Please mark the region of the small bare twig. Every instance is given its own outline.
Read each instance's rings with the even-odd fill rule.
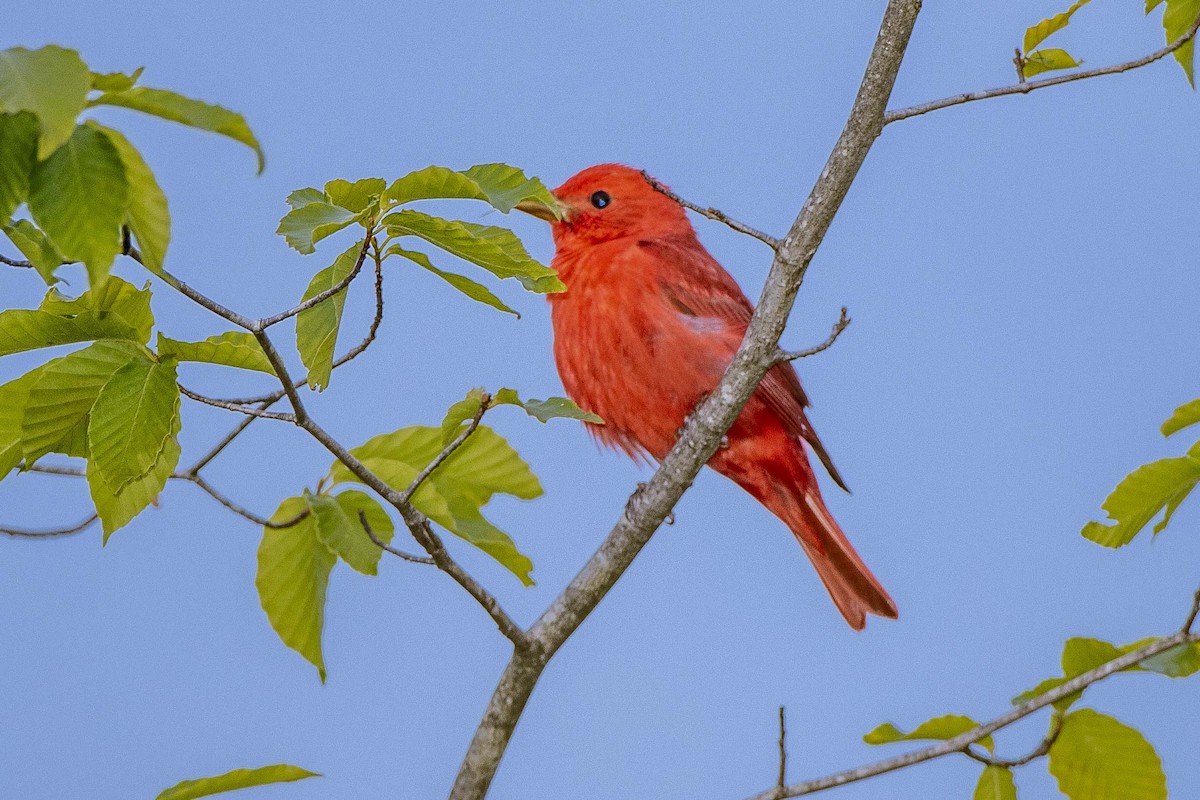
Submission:
[[[1026,77],[1025,73],[1026,61],[1024,56],[1020,48],[1014,48],[1014,57],[1013,62],[1018,79],[1018,83],[1022,84],[1026,83]]]
[[[55,465],[45,465],[37,463],[30,465],[22,463],[17,466],[17,470],[44,474],[75,477],[86,477],[86,472],[83,468]]]
[[[1200,588],[1198,588],[1193,596],[1193,602],[1189,613],[1181,629],[1181,633],[1190,633],[1198,615],[1200,615]]]
[[[33,530],[14,528],[0,527],[0,533],[11,537],[32,538],[50,538],[67,536],[79,533],[87,529],[98,520],[98,515],[93,514],[76,525],[59,529]]]
[[[261,331],[313,307],[345,290],[360,272],[373,238],[374,230],[367,230],[362,247],[360,248],[356,262],[351,272],[334,286],[291,308],[273,315],[258,320],[251,332]]]
[[[490,394],[484,393],[481,398],[479,406],[466,428],[439,453],[413,480],[401,495],[402,502],[407,503],[423,482],[450,456],[463,444],[478,427],[484,414],[488,409],[491,399]]]
[[[776,363],[791,361],[815,355],[827,349],[833,345],[852,320],[847,315],[847,307],[842,307],[839,319],[834,325],[829,336],[821,344],[805,349],[791,352],[781,351],[776,358]]]
[[[263,408],[244,405],[220,399],[208,397],[192,391],[180,384],[179,386],[181,393],[190,399],[211,406],[241,413],[253,417],[271,419],[289,422],[295,422],[294,414],[267,411]]]
[[[786,771],[787,761],[786,738],[785,707],[781,705],[778,712],[779,730],[778,749],[779,747],[779,764],[777,778],[777,788],[782,792],[786,787]]]
[[[283,521],[276,522],[261,516],[236,503],[216,489],[201,476],[195,473],[185,472],[172,475],[174,479],[185,480],[194,484],[219,503],[234,513],[264,528],[281,529],[294,526],[311,514],[307,508],[292,517]]]
[[[1061,714],[1056,713],[1051,717],[1050,730],[1036,747],[1024,756],[1014,759],[1007,759],[997,758],[968,745],[962,751],[969,757],[986,765],[999,767],[1010,768],[1024,765],[1047,754],[1060,734],[1062,729],[1063,719]]]
[[[247,415],[241,422],[190,467],[184,472],[193,474],[197,473],[212,461],[258,418],[252,415]],[[258,404],[258,410],[264,411],[277,400],[272,400]]]
[[[1158,61],[1194,39],[1200,29],[1200,16],[1186,32],[1168,45],[1140,58],[1113,65],[1002,87],[956,95],[910,107],[889,111],[884,116],[884,125],[948,107],[990,98],[1016,94],[1027,94],[1035,90],[1085,79],[1130,71]]]
[[[720,222],[737,231],[762,241],[774,250],[780,245],[778,239],[738,221],[733,219],[720,210],[710,207],[702,207],[688,201],[676,194],[663,184],[643,170],[642,174],[652,188],[670,198],[680,205],[710,219]]]
[[[404,560],[414,563],[431,565],[435,565],[435,561],[431,558],[419,556],[405,552],[390,546],[381,540],[373,530],[368,521],[364,510],[360,509],[358,513],[360,523],[371,541],[383,550]]]
[[[25,260],[12,259],[1,254],[0,255],[0,263],[19,268],[31,268],[34,266],[29,261]]]

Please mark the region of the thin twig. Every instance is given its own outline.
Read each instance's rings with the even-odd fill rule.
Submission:
[[[152,269],[147,266],[148,270],[189,299],[237,326],[249,331],[253,331],[256,321],[232,310],[204,295],[170,273],[160,267]],[[125,254],[139,263],[146,266],[142,256],[137,248],[128,247]]]
[[[33,268],[32,262],[25,260],[12,259],[1,254],[0,255],[0,263],[19,268]]]
[[[345,290],[360,272],[372,240],[374,231],[367,230],[362,247],[360,248],[356,262],[351,272],[334,286],[291,308],[273,315],[259,319],[252,330],[263,330],[313,307]]]
[[[1200,612],[1200,588],[1198,588],[1193,596],[1193,602],[1189,613],[1181,629],[1182,633],[1190,633],[1191,630]]]
[[[84,531],[98,520],[98,515],[93,514],[76,525],[64,528],[43,530],[33,530],[14,528],[0,527],[0,534],[16,537],[27,538],[52,538],[73,535]]]
[[[381,540],[373,530],[367,519],[365,510],[360,509],[358,513],[360,523],[371,541],[383,550],[404,560],[414,563],[431,565],[435,565],[435,561],[431,558],[419,556],[405,552],[390,546]]]
[[[53,475],[76,477],[86,477],[86,472],[83,468],[54,465],[45,465],[38,463],[27,465],[22,463],[17,466],[18,471],[30,472]]]
[[[1034,749],[1025,755],[1015,759],[1004,759],[995,757],[976,749],[971,745],[966,746],[962,751],[969,757],[986,765],[1007,768],[1011,768],[1024,765],[1047,754],[1062,731],[1063,719],[1062,714],[1056,713],[1052,716],[1049,731]]]
[[[787,761],[786,738],[785,707],[781,705],[779,708],[778,718],[779,722],[779,737],[778,741],[779,755],[779,764],[777,778],[777,787],[781,790],[785,789],[786,785],[786,771]]]
[[[295,421],[294,415],[288,413],[267,411],[259,407],[247,406],[221,399],[208,397],[195,392],[180,384],[179,388],[182,394],[191,399],[204,404],[223,409],[237,412],[258,418],[263,418],[291,422]]]
[[[219,503],[234,513],[264,528],[277,529],[289,528],[297,524],[309,516],[311,512],[308,508],[285,520],[277,522],[261,516],[236,503],[213,487],[206,479],[196,473],[176,473],[170,477],[193,483]]]
[[[713,207],[703,207],[690,202],[675,193],[644,170],[642,174],[652,188],[670,198],[680,205],[710,219],[720,222],[737,231],[757,239],[763,242],[773,249],[777,249],[779,245],[779,240],[772,236],[731,218],[723,212]]]
[[[830,334],[825,341],[815,346],[802,350],[790,352],[782,351],[776,356],[776,363],[791,361],[815,355],[827,349],[833,345],[852,320],[847,315],[847,307],[842,307],[839,319],[834,325]]]
[[[214,459],[252,424],[259,417],[248,415],[242,421],[191,466],[184,472],[192,474],[198,473]],[[277,400],[272,400],[258,404],[258,411],[264,411]]]
[[[1017,94],[1027,94],[1034,90],[1100,76],[1125,72],[1145,66],[1159,60],[1172,53],[1195,38],[1200,30],[1200,16],[1184,34],[1166,46],[1140,58],[1112,65],[1008,86],[961,94],[909,107],[886,112],[883,123],[887,124],[952,106],[995,97]]]
[[[407,503],[420,486],[430,475],[435,470],[465,442],[478,427],[484,414],[488,409],[491,399],[490,394],[484,393],[480,400],[479,406],[466,428],[439,453],[413,480],[401,495],[401,501]]]

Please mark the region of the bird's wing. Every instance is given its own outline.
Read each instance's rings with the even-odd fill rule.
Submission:
[[[726,366],[744,336],[753,312],[753,305],[732,277],[695,238],[685,241],[664,240],[639,242],[639,247],[656,267],[659,286],[666,301],[681,315],[697,320],[696,329],[726,333],[721,338],[728,349]],[[791,363],[783,363],[770,368],[756,391],[793,435],[804,438],[835,482],[847,492],[848,487],[806,416],[804,409],[811,404]],[[719,324],[705,325],[705,319]]]

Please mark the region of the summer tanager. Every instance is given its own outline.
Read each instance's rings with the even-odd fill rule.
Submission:
[[[641,172],[621,165],[599,165],[582,171],[554,190],[563,218],[557,219],[543,206],[527,202],[517,207],[551,222],[556,252],[552,263],[568,290],[547,296],[551,302],[555,361],[566,391],[579,406],[600,415],[606,424],[590,426],[597,439],[634,457],[665,458],[688,414],[717,384],[747,330],[754,307],[729,274],[700,244],[682,206],[650,185]],[[863,629],[867,613],[896,618],[895,604],[852,547],[823,502],[805,447],[810,447],[840,487],[844,483],[804,413],[809,402],[791,363],[771,367],[708,464],[738,484],[788,525],[812,563],[840,612],[854,629]]]

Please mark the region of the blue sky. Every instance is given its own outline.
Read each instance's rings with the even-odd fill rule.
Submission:
[[[1133,73],[939,112],[885,130],[815,260],[783,342],[799,348],[822,339],[844,304],[855,322],[832,350],[799,364],[817,427],[855,493],[826,492],[833,511],[902,610],[899,622],[873,621],[863,635],[845,627],[786,528],[728,481],[707,471],[608,599],[559,654],[540,683],[495,783],[492,798],[745,798],[774,782],[776,706],[789,708],[792,781],[900,752],[863,745],[861,735],[887,719],[906,727],[943,712],[995,717],[1016,693],[1057,672],[1062,640],[1078,634],[1123,642],[1177,628],[1200,576],[1199,503],[1183,507],[1166,536],[1113,553],[1078,536],[1112,486],[1135,465],[1185,449],[1156,431],[1175,406],[1196,396],[1197,98],[1170,60]],[[228,141],[115,109],[96,115],[124,129],[154,167],[170,198],[175,235],[167,265],[187,281],[247,314],[287,307],[341,248],[334,241],[301,258],[273,234],[288,191],[335,178],[394,177],[427,165],[507,161],[556,184],[589,164],[617,160],[648,169],[688,198],[780,234],[792,219],[842,125],[877,27],[883,2],[769,4],[299,3],[203,3],[24,3],[6,19],[0,46],[74,46],[95,70],[147,69],[142,80],[242,111],[267,150],[267,172],[256,178],[252,153]],[[286,760],[326,774],[326,778],[256,791],[259,798],[443,797],[508,651],[488,619],[444,574],[391,560],[374,580],[339,566],[331,581],[325,641],[329,683],[275,637],[254,595],[254,554],[261,532],[188,486],[172,485],[161,501],[101,549],[98,532],[50,542],[0,541],[0,797],[146,798],[181,779]],[[559,394],[546,303],[505,282],[496,290],[523,313],[521,321],[463,299],[428,275],[392,265],[382,340],[311,400],[311,411],[347,445],[405,425],[432,423],[471,386],[513,386],[532,396]],[[532,621],[597,546],[645,469],[596,448],[575,423],[538,424],[509,408],[488,417],[541,475],[547,496],[531,503],[496,499],[490,514],[536,563],[531,590],[460,541],[453,551],[522,622]],[[1063,8],[1046,0],[926,5],[895,91],[894,106],[1012,81],[1011,53],[1027,25]],[[1089,693],[1088,703],[1142,729],[1163,757],[1174,797],[1200,796],[1194,725],[1200,704],[1195,683],[1125,675]],[[264,515],[325,473],[330,458],[296,429],[260,422],[208,470],[212,482]],[[1160,47],[1162,29],[1132,0],[1085,8],[1057,43],[1096,66]],[[0,483],[2,522],[30,526],[71,522],[87,514],[86,490],[68,479],[22,475]],[[961,757],[830,792],[844,799],[970,797],[978,766]],[[762,244],[700,219],[700,238],[754,297],[770,263]],[[223,322],[157,286],[158,322],[171,337],[197,338],[225,331]],[[553,255],[543,224],[449,203],[438,210],[517,229],[537,258]],[[185,460],[236,422],[223,412],[185,405]],[[224,396],[260,385],[251,377],[191,366],[187,382]],[[34,305],[42,290],[30,273],[0,271],[4,305]],[[352,292],[343,341],[356,341],[371,312],[366,283]],[[1058,796],[1041,762],[1017,773],[1023,798]],[[1020,755],[1040,737],[1042,720],[1001,735],[1001,752]],[[4,381],[37,364],[44,355],[0,361]],[[117,273],[144,280],[128,262]]]

